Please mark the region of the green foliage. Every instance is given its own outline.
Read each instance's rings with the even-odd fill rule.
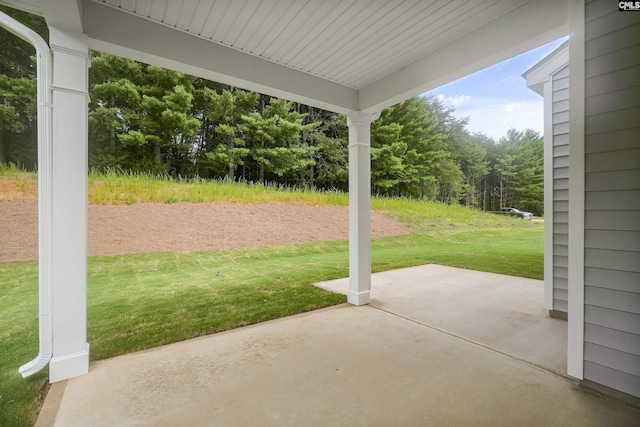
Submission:
[[[311,165],[315,163],[312,155],[314,148],[302,142],[301,137],[302,132],[308,132],[320,124],[314,123],[303,124],[306,115],[293,111],[293,103],[281,99],[271,98],[261,114],[255,112],[241,117],[243,121],[241,128],[250,147],[250,155],[252,159],[258,166],[258,182],[265,182],[266,178],[280,178],[286,175],[291,176],[301,175]]]
[[[379,194],[396,196],[400,195],[433,198],[441,186],[446,184],[446,176],[442,174],[444,162],[449,156],[443,143],[447,135],[439,126],[440,120],[436,113],[439,106],[436,100],[426,97],[415,97],[383,110],[379,119],[372,124],[371,136],[372,174],[372,188]]]
[[[250,152],[243,137],[242,128],[242,116],[252,113],[258,102],[259,94],[238,89],[232,90],[223,89],[221,94],[208,87],[204,87],[201,91],[201,95],[206,101],[203,106],[203,126],[212,128],[207,133],[209,141],[205,142],[205,147],[212,146],[211,150],[205,149],[204,157],[199,162],[207,164],[217,176],[224,174],[227,179],[234,180],[237,167],[245,164],[245,160]],[[201,171],[200,176],[208,176],[206,172]]]
[[[299,175],[298,180],[305,185],[321,189],[339,189],[344,191],[348,190],[348,145],[346,116],[329,112],[300,104],[294,104],[294,109],[306,115],[304,123],[312,126],[304,126],[301,132],[301,144],[307,146],[313,162],[309,162],[309,167],[305,176]]]
[[[532,212],[537,215],[542,215],[543,211],[544,180],[543,171],[543,139],[537,132],[530,130],[522,132],[510,129],[505,137],[500,140],[495,158],[494,175],[494,181],[499,199],[501,207],[515,207]]]
[[[192,114],[194,96],[193,77],[158,67],[145,65],[107,54],[94,53],[90,73],[90,96],[92,100],[89,116],[90,154],[90,166],[99,168],[114,167],[125,167],[134,170],[168,171],[176,175],[188,175],[193,173],[191,161],[191,139],[199,133],[202,122]]]
[[[36,72],[35,49],[28,43],[0,27],[0,164],[11,163],[24,165],[30,169],[35,169],[37,165],[36,78]],[[48,30],[43,18],[0,5],[0,11],[10,16],[38,33],[46,40],[48,39]]]

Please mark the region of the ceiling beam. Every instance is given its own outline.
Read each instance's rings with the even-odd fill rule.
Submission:
[[[290,68],[201,38],[187,33],[111,7],[85,0],[84,7],[84,27],[92,49],[122,56],[139,61],[167,68],[230,85],[314,106],[336,112],[345,113],[358,108],[358,93],[355,89]]]
[[[41,16],[43,15],[41,6],[42,0],[0,0],[0,4],[5,5],[12,8],[26,12]]]
[[[360,90],[359,109],[368,112],[378,111],[414,96],[418,95],[549,42],[569,34],[567,0],[533,0],[501,16],[489,24],[482,27],[417,61]]]
[[[57,0],[55,1],[42,1],[41,8],[48,26],[67,32],[83,34],[83,5],[82,0]]]

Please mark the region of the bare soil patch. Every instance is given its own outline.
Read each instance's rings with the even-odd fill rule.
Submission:
[[[177,203],[171,204],[142,203],[129,205],[89,205],[89,224],[88,251],[90,256],[174,251],[179,252],[256,247],[319,241],[348,240],[348,208],[336,206],[318,206],[283,204]],[[38,255],[37,201],[32,199],[6,201],[0,200],[0,262],[36,260]],[[379,213],[371,212],[372,237],[378,237],[405,234],[410,231],[397,221]]]

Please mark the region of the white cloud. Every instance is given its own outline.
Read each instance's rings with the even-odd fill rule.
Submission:
[[[455,108],[454,115],[459,118],[469,118],[467,129],[472,132],[480,132],[496,140],[504,136],[509,128],[514,128],[520,131],[532,129],[542,134],[544,129],[543,122],[543,99],[527,88],[521,74],[567,39],[563,38],[467,76],[434,89],[431,93],[447,106]]]
[[[482,99],[476,98],[472,104],[455,110],[454,115],[457,117],[469,117],[469,122],[466,128],[471,132],[477,132],[482,133],[496,140],[506,135],[508,129],[513,128],[522,131],[526,129],[532,129],[539,132],[542,136],[544,130],[543,119],[543,101],[541,97],[538,101],[526,101],[512,102],[506,99]]]
[[[453,107],[457,107],[463,104],[467,103],[471,100],[471,96],[465,95],[460,95],[445,97],[444,95],[440,94],[437,97],[438,100]]]
[[[509,103],[504,106],[504,111],[508,113],[512,113],[519,110],[520,108],[521,103],[515,102],[511,102],[513,103]]]

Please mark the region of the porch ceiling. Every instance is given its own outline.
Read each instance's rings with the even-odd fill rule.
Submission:
[[[433,1],[411,0],[400,1],[340,0],[312,1],[281,0],[277,1],[231,0],[180,2],[165,0],[92,0],[225,46],[353,88],[360,89],[408,65],[414,61],[477,29],[526,2],[526,0],[478,0],[471,2],[460,0],[439,0]]]
[[[0,0],[15,7],[42,13],[50,25],[69,28],[81,28],[89,37],[91,48],[190,73],[221,82],[341,112],[352,110],[375,111],[567,34],[567,0],[332,0],[214,0],[210,1],[134,0]],[[78,13],[70,13],[69,8],[76,8]]]

